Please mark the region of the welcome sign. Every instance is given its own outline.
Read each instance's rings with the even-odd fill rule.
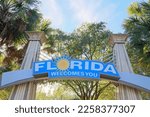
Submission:
[[[82,79],[91,80],[89,79],[96,80],[100,80],[100,78],[110,79],[111,80],[115,80],[112,82],[118,82],[116,83],[127,85],[131,87],[137,88],[145,91],[150,92],[150,78],[145,76],[135,74],[126,72],[122,72],[118,73],[113,64],[109,63],[103,63],[98,61],[88,60],[83,60],[71,59],[70,57],[64,56],[62,57],[54,59],[56,60],[52,60],[35,62],[34,61],[32,69],[28,69],[12,71],[6,72],[2,74],[2,78],[0,78],[0,89],[3,88],[10,86],[16,85],[27,82],[31,81],[49,79],[49,80],[54,79],[60,79],[60,80],[65,78],[70,79],[75,78],[79,80]]]
[[[109,63],[103,63],[98,61],[88,60],[83,60],[71,59],[71,58],[67,56],[63,56],[61,57],[54,59],[56,60],[52,60],[44,61],[34,62],[33,67],[33,76],[37,77],[42,75],[43,76],[49,75],[47,76],[50,78],[83,78],[98,79],[99,81],[100,77],[108,79],[118,80],[119,78],[119,74],[115,68],[113,64]]]

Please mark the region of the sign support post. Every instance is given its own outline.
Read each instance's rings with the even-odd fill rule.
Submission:
[[[29,38],[27,39],[29,40],[28,47],[26,51],[26,54],[25,55],[20,69],[31,69],[32,65],[32,63],[38,60],[38,56],[40,52],[40,47],[42,43],[45,38],[45,36],[43,32],[36,32],[32,31],[28,31],[26,32]],[[29,82],[13,86],[13,88],[11,94],[9,98],[11,100],[28,100],[35,99],[36,87],[36,82],[32,81],[30,82]]]
[[[125,43],[127,39],[127,35],[125,34],[113,34],[110,39],[109,42],[110,40],[110,42],[113,46],[113,50],[114,60],[116,67],[119,72],[128,72],[133,73],[133,71],[128,55],[125,47]],[[140,93],[137,89],[124,85],[120,84],[118,84],[117,91],[117,99],[122,100],[138,100],[142,99]]]

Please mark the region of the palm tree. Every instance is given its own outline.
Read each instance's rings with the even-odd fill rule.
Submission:
[[[0,45],[2,46],[4,44],[9,45],[13,44],[11,43],[20,39],[22,35],[25,30],[32,30],[35,26],[35,25],[39,19],[40,18],[40,14],[38,13],[37,6],[39,2],[37,1],[39,0],[0,0]]]
[[[135,66],[137,72],[141,74],[148,75],[150,75],[150,40],[150,0],[147,2],[135,3],[131,4],[128,10],[130,15],[128,19],[126,19],[123,25],[125,31],[129,36],[130,41],[129,42],[129,54],[132,56],[131,59],[133,62],[133,66]],[[132,54],[137,54],[133,56]]]
[[[41,20],[42,16],[38,11],[38,7],[39,1],[37,0],[0,0],[0,74],[3,72],[18,69],[23,58],[27,45],[27,41],[25,41],[24,33],[27,29],[28,31],[35,30],[37,27],[37,23],[38,25]],[[11,90],[11,86],[10,88],[4,90],[0,90],[0,99],[7,99]]]
[[[0,48],[1,50],[5,50],[5,57],[4,62],[3,60],[4,65],[10,66],[10,64],[14,63],[21,63],[25,50],[25,48],[23,48],[27,46],[27,44],[25,40],[24,33],[26,30],[30,31],[35,29],[40,21],[42,16],[38,11],[38,7],[39,1],[37,0],[0,0]],[[18,45],[19,47],[21,49],[18,49]]]

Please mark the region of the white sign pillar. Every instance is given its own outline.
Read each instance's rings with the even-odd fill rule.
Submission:
[[[29,40],[28,47],[26,51],[26,54],[25,55],[20,69],[31,69],[32,65],[33,62],[37,61],[39,57],[40,47],[42,43],[45,39],[45,36],[43,32],[38,32],[28,31],[26,32],[29,38],[27,39]],[[35,99],[36,87],[36,82],[32,81],[33,82],[29,82],[22,84],[17,85],[13,87],[11,94],[9,98],[11,100],[28,100]]]
[[[116,67],[119,72],[128,72],[133,73],[133,71],[128,55],[125,47],[125,43],[127,39],[127,35],[123,34],[113,34],[110,39],[110,42],[113,46],[113,51],[114,59]],[[130,87],[125,85],[119,84],[118,83],[117,92],[117,99],[122,100],[138,100],[142,99],[140,93],[137,89],[133,88]]]

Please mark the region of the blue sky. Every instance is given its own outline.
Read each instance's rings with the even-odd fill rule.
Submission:
[[[44,18],[49,19],[52,23],[51,27],[52,26],[54,28],[58,28],[67,33],[69,33],[71,32],[78,27],[83,23],[88,22],[99,22],[101,21],[106,22],[106,27],[114,33],[123,33],[124,31],[122,27],[123,22],[128,16],[127,9],[130,4],[137,1],[140,2],[145,0],[41,0],[40,10],[43,14]]]

